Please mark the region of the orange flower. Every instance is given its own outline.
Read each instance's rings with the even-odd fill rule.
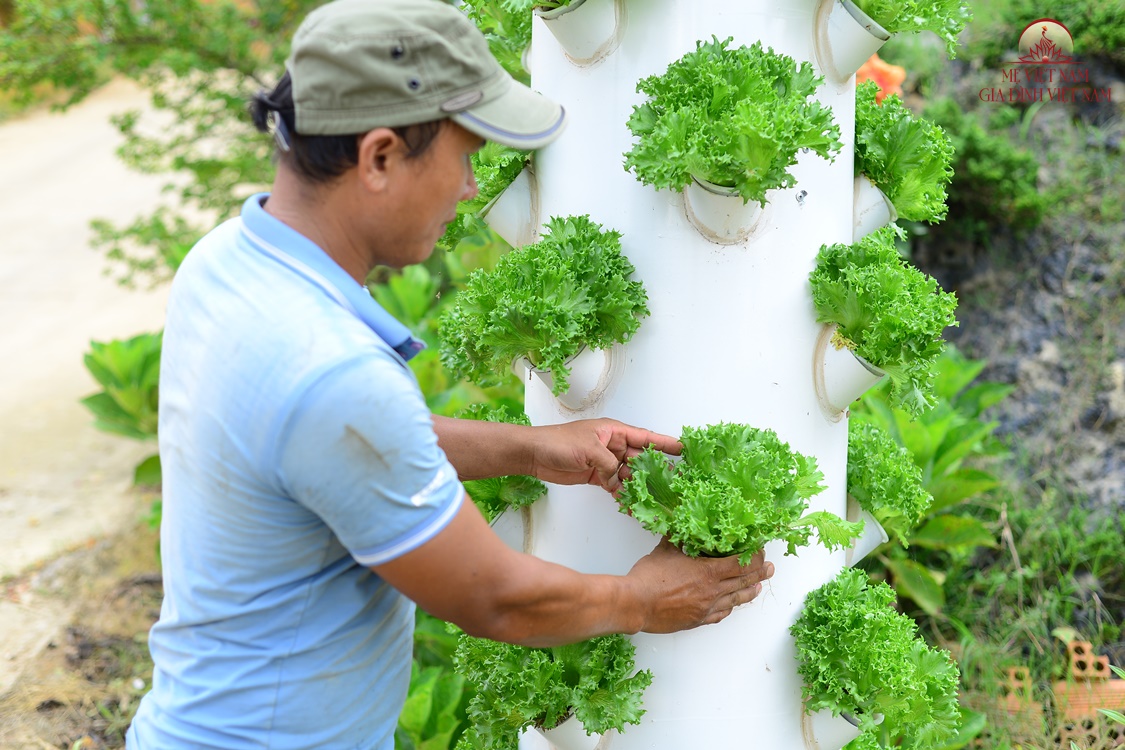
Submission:
[[[881,60],[877,54],[873,54],[859,69],[856,73],[856,81],[857,85],[868,80],[873,80],[880,89],[876,96],[876,101],[880,103],[887,96],[894,94],[902,98],[903,92],[901,85],[904,81],[906,76],[905,69],[899,66],[893,65]]]

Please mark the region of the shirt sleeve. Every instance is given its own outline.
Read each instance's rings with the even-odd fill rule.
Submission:
[[[279,476],[291,498],[321,517],[357,561],[369,567],[387,562],[415,549],[437,535],[456,515],[465,493],[455,471],[438,445],[429,410],[412,375],[388,353],[375,353],[331,368],[306,389],[294,408],[279,441]]]

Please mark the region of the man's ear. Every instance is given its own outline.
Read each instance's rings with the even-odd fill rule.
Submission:
[[[358,167],[360,180],[364,187],[373,192],[381,192],[386,190],[403,155],[403,142],[390,128],[377,128],[360,136],[358,147]]]

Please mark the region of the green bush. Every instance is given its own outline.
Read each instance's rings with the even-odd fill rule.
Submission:
[[[1038,186],[1038,159],[1030,151],[1015,145],[1007,134],[993,134],[986,129],[972,112],[967,112],[952,99],[944,99],[925,107],[925,116],[939,125],[951,139],[955,155],[952,182],[949,187],[948,213],[945,223],[933,231],[936,237],[987,245],[998,230],[1007,229],[1017,235],[1028,233],[1041,223],[1048,205]]]

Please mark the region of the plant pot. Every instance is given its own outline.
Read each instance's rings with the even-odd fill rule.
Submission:
[[[606,58],[619,46],[624,31],[625,11],[624,0],[574,0],[569,5],[547,10],[537,8],[532,12],[541,19],[558,42],[565,56],[575,64],[586,66],[592,65]]]
[[[507,546],[519,552],[526,553],[531,549],[532,535],[532,517],[530,507],[526,506],[521,508],[510,508],[504,511],[495,518],[490,525],[493,530]]]
[[[862,508],[852,496],[848,495],[847,500],[847,520],[851,522],[862,520],[864,524],[862,533],[855,540],[852,546],[846,550],[845,564],[850,567],[858,563],[880,545],[890,540],[885,530],[872,514]]]
[[[624,357],[620,347],[616,345],[607,350],[597,350],[585,347],[565,362],[571,371],[568,380],[569,388],[556,397],[559,404],[570,411],[583,411],[592,407],[601,400],[611,386],[617,382],[624,367]],[[513,370],[519,376],[522,369],[540,378],[549,388],[553,388],[554,380],[551,372],[537,368],[525,356],[513,363]]]
[[[718,244],[729,245],[746,241],[762,222],[764,210],[756,201],[744,202],[735,188],[717,185],[693,176],[692,181],[684,188],[685,210],[689,222],[707,239]]]
[[[605,735],[594,734],[588,735],[580,721],[572,715],[557,726],[551,729],[537,729],[555,750],[604,750],[609,747],[609,740],[612,730]]]
[[[853,243],[889,224],[897,220],[898,216],[892,201],[865,175],[858,175],[854,181],[853,206]]]
[[[840,421],[850,404],[885,377],[885,372],[867,362],[846,348],[838,349],[832,341],[836,328],[836,324],[826,324],[821,331],[814,351],[813,376],[818,402],[825,416],[832,421]]]
[[[835,717],[828,708],[811,714],[802,711],[802,735],[806,750],[839,750],[860,735],[859,721],[846,712]],[[876,713],[876,724],[882,723],[883,717]]]
[[[515,248],[531,244],[538,240],[540,223],[540,202],[538,184],[534,172],[529,166],[524,169],[509,186],[481,210],[481,217],[489,227]]]
[[[847,82],[863,64],[890,38],[891,34],[863,12],[850,0],[822,0],[816,15],[816,28],[814,46],[819,67],[829,77],[839,84]]]

